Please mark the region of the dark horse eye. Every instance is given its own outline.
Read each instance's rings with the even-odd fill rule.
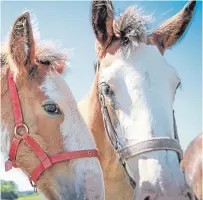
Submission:
[[[110,90],[109,86],[106,86],[104,90],[104,93],[108,95],[110,91]]]
[[[47,66],[51,65],[51,62],[48,60],[40,60],[39,62],[44,65],[48,65]]]
[[[62,114],[59,108],[56,104],[52,103],[48,103],[48,104],[43,105],[44,110],[49,114],[52,115],[58,115]]]
[[[110,96],[114,93],[113,92],[110,87],[110,85],[109,87],[108,85],[104,87],[104,91],[105,95]]]

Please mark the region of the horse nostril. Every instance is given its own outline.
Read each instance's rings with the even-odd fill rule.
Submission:
[[[143,200],[150,200],[150,197],[148,196]]]
[[[194,195],[189,192],[187,192],[187,197],[188,195],[189,200],[196,200],[196,196],[195,198]]]

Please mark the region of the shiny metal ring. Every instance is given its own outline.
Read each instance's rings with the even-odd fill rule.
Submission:
[[[14,129],[14,134],[17,135],[23,136],[21,134],[19,133],[18,132],[19,128],[24,128],[27,133],[28,133],[29,129],[28,129],[27,125],[23,124],[22,125],[17,127],[16,125]]]

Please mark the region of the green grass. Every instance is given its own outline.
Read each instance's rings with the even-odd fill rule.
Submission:
[[[16,200],[41,200],[40,196],[36,194],[37,195],[33,195],[20,197]]]

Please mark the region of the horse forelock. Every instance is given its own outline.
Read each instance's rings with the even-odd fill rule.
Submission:
[[[38,43],[37,42],[36,49],[36,60],[40,61],[42,63],[46,63],[47,60],[51,66],[55,68],[55,70],[61,74],[62,73],[63,73],[66,67],[67,59],[67,50],[63,49],[59,50],[60,49],[56,47],[58,46],[51,41],[42,41]]]
[[[124,36],[130,37],[130,39],[137,43],[143,42],[147,31],[147,26],[151,20],[151,16],[149,15],[144,15],[141,9],[135,6],[129,6],[131,7],[127,8],[125,12],[119,16],[118,17],[114,22],[113,29],[114,29],[114,33]]]
[[[135,6],[131,6],[127,8],[124,13],[123,13],[114,20],[113,26],[114,34],[118,35],[122,37],[128,37],[131,42],[131,47],[136,46],[140,46],[138,45],[142,42],[145,42],[146,38],[146,35],[151,31],[149,27],[150,24],[152,20],[152,15],[144,15],[142,9]],[[94,68],[95,74],[99,67],[100,66],[96,64],[94,64]],[[134,48],[126,48],[129,50],[134,50]]]
[[[67,58],[68,54],[66,49],[59,49],[58,45],[56,44],[52,41],[47,41],[43,40],[45,41],[36,42],[35,49],[35,58],[37,62],[47,65],[47,67],[51,66],[52,67],[59,73],[62,74],[65,70],[67,63]],[[1,49],[0,57],[1,61],[1,69],[3,69],[5,65],[10,64],[9,59],[10,59],[9,55],[8,46],[3,46]]]

